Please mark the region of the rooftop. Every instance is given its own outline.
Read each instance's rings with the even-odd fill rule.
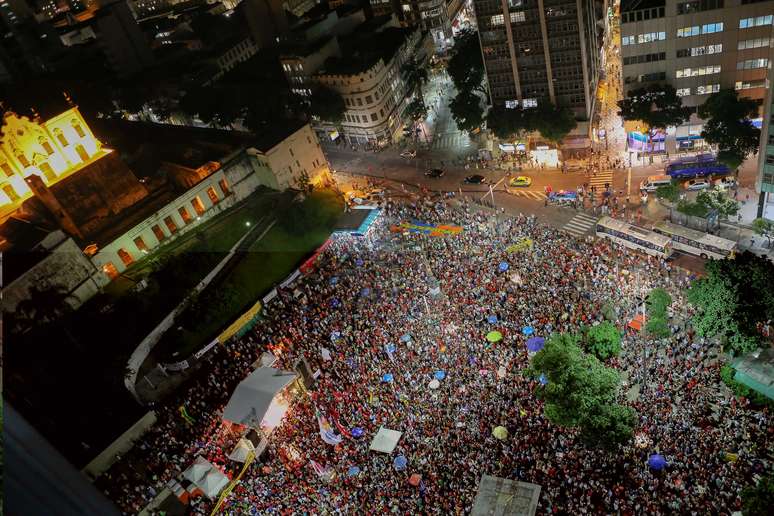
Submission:
[[[327,59],[319,74],[345,75],[356,75],[371,69],[380,59],[387,63],[394,56],[411,31],[406,29],[390,27],[380,32],[372,33],[374,18],[362,25],[350,36],[340,39],[340,44],[342,51],[342,58],[334,57]]]
[[[666,0],[621,0],[620,12],[626,12],[635,11],[657,7],[664,7],[666,4]]]
[[[8,285],[51,253],[38,245],[55,229],[46,227],[41,223],[17,217],[11,217],[0,225],[0,251],[2,255],[2,268],[3,284]]]

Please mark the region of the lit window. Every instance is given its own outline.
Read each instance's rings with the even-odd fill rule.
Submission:
[[[536,98],[526,98],[525,100],[524,98],[522,104],[524,108],[530,108],[537,107],[538,103]]]
[[[510,13],[510,19],[511,23],[525,22],[526,18],[525,17],[525,12],[523,11],[517,11],[519,12],[514,12]]]
[[[71,122],[72,128],[76,131],[77,135],[81,138],[85,137],[85,133],[82,127],[78,121],[74,119]]]
[[[490,20],[490,24],[493,26],[497,26],[505,24],[504,23],[504,16],[501,14],[497,14],[499,15],[495,15],[491,16]]]
[[[677,89],[676,94],[681,97],[683,96],[687,96],[691,94],[691,89],[689,88],[679,88],[681,89]]]
[[[148,252],[148,248],[143,239],[140,235],[134,239],[134,242],[137,248],[140,252]]]

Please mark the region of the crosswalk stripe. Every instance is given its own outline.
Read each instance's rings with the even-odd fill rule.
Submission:
[[[581,236],[587,232],[593,227],[597,220],[596,218],[585,214],[577,214],[563,226],[564,230],[576,236]]]

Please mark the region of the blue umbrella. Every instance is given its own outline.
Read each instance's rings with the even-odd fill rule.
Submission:
[[[509,264],[505,262],[501,262],[498,267],[498,268],[500,272],[504,272],[508,270],[509,268]]]
[[[653,454],[649,456],[647,463],[650,468],[657,471],[664,469],[667,465],[667,461],[662,455],[658,454]]]
[[[401,341],[405,343],[411,341],[411,336],[408,334],[403,334],[400,338]]]
[[[339,331],[333,331],[332,333],[331,331],[330,337],[331,341],[334,341],[340,338],[341,338],[341,332]]]
[[[536,352],[541,350],[544,346],[545,339],[541,337],[531,337],[527,342],[527,347],[528,351],[532,352]]]
[[[396,346],[393,344],[387,344],[386,349],[387,352],[390,353],[394,353],[396,350]]]
[[[392,382],[394,378],[393,375],[394,374],[388,373],[386,374],[384,374],[382,380],[384,383],[388,383]]]
[[[440,381],[441,380],[442,380],[445,378],[446,374],[444,371],[440,370],[439,370],[434,373],[434,378]]]
[[[364,265],[364,261],[362,259],[358,258],[359,259],[356,259],[355,263],[357,267],[362,267]]]
[[[528,336],[534,333],[534,329],[530,326],[526,326],[522,329],[522,333],[526,336]]]
[[[398,455],[394,460],[393,465],[394,463],[394,468],[398,471],[404,470],[406,467],[408,462],[405,456],[401,455]]]
[[[358,475],[360,472],[360,468],[356,466],[353,466],[348,469],[348,473],[347,473],[350,477]]]
[[[545,375],[543,374],[541,374],[538,379],[541,385],[547,385],[548,383],[548,381]]]
[[[330,278],[329,283],[331,285],[336,285],[338,282],[338,277],[336,276]]]
[[[496,315],[490,315],[487,317],[487,321],[491,324],[495,324],[498,320]]]
[[[371,291],[371,289],[366,287],[361,290],[361,295],[362,297],[366,297],[370,295]]]
[[[340,305],[341,304],[339,299],[335,298],[333,300],[332,298],[330,303],[333,308],[339,307]]]
[[[359,438],[363,436],[365,432],[362,428],[358,427],[353,427],[351,431],[351,435],[356,438]]]

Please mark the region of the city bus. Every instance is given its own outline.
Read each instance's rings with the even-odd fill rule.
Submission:
[[[596,225],[596,236],[603,237],[630,248],[639,250],[648,254],[665,258],[669,257],[672,253],[671,239],[667,236],[606,216],[600,219]]]
[[[727,175],[732,172],[727,166],[717,161],[714,155],[710,154],[701,154],[701,155],[679,158],[669,163],[666,168],[666,174],[672,178],[683,179],[688,179],[698,177],[703,177],[713,175]]]
[[[676,250],[695,255],[705,259],[709,258],[716,259],[722,259],[733,256],[736,251],[737,246],[736,242],[669,222],[665,221],[657,223],[652,230],[657,233],[671,238],[672,242],[672,247]]]

